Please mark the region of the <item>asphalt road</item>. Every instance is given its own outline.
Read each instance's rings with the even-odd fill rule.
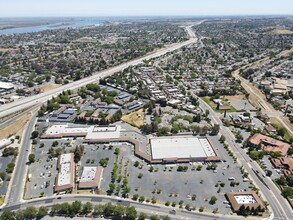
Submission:
[[[169,214],[173,207],[168,207],[160,205],[156,205],[141,203],[127,199],[116,198],[107,196],[97,195],[63,195],[61,199],[53,198],[55,197],[46,198],[42,198],[26,201],[20,204],[15,205],[7,206],[3,209],[16,210],[30,206],[45,206],[50,207],[56,203],[69,202],[73,202],[79,200],[84,202],[101,203],[105,203],[112,202],[110,203],[120,204],[124,206],[134,206],[138,212],[143,212],[149,215],[155,215],[164,216],[168,215],[172,217],[172,219],[199,220],[212,220],[223,219],[236,220],[243,219],[243,217],[239,216],[224,215],[204,213],[189,211],[182,209],[176,208],[177,212],[176,215]],[[250,217],[249,220],[259,220],[259,218],[254,217]]]
[[[7,193],[8,199],[6,200],[8,206],[12,204],[16,204],[21,202],[26,178],[26,166],[27,168],[26,161],[27,163],[31,144],[30,141],[31,134],[34,129],[34,125],[36,121],[36,115],[34,115],[30,121],[25,131],[21,147],[19,151],[19,155],[18,159],[13,176],[11,186]]]
[[[184,42],[173,44],[164,48],[158,50],[152,53],[142,57],[127,62],[100,72],[95,73],[91,76],[62,86],[58,88],[49,91],[33,96],[24,98],[11,103],[6,104],[0,106],[0,118],[2,117],[32,106],[37,104],[46,102],[49,99],[61,93],[65,90],[72,89],[76,89],[86,85],[86,84],[95,82],[99,80],[99,78],[103,78],[109,76],[130,66],[134,66],[144,61],[161,56],[169,52],[179,49],[184,46],[191,44],[196,43],[198,39],[196,37],[192,30],[192,26],[186,26],[185,29],[189,35],[190,39]],[[198,25],[205,21],[201,21],[193,25]]]
[[[226,141],[234,153],[237,157],[239,162],[245,169],[249,174],[250,177],[268,202],[273,214],[270,219],[279,220],[293,219],[293,214],[292,209],[287,201],[283,197],[279,189],[275,185],[269,177],[261,177],[268,186],[268,188],[262,183],[253,171],[252,168],[259,171],[260,175],[265,174],[263,170],[253,161],[249,157],[241,146],[235,142],[235,138],[231,131],[227,127],[223,126],[222,122],[219,118],[219,115],[215,113],[211,107],[201,99],[199,99],[200,107],[205,111],[206,109],[209,110],[212,121],[220,125],[220,133],[226,137]]]

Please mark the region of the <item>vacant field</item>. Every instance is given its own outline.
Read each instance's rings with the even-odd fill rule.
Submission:
[[[142,126],[144,123],[144,110],[142,109],[140,109],[127,115],[124,115],[122,118],[123,121],[132,125],[138,127]]]
[[[225,96],[220,98],[225,98],[225,100],[232,101],[239,101],[244,99],[245,97],[246,96],[242,94],[242,95],[227,96]]]
[[[41,92],[46,92],[52,90],[61,86],[63,85],[57,84],[47,83],[42,85],[41,85],[37,88],[39,88],[43,91]]]
[[[276,29],[271,32],[273,34],[278,34],[276,35],[281,34],[285,34],[286,36],[286,34],[290,35],[288,34],[293,34],[293,31],[285,29]]]
[[[0,52],[3,52],[15,50],[17,49],[9,48],[0,48]]]
[[[21,136],[25,125],[30,118],[31,118],[31,114],[27,114],[21,117],[11,124],[1,130],[0,135],[0,139],[7,138],[8,136],[15,135],[19,135]]]

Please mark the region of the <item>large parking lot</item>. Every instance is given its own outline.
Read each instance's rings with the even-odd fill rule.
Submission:
[[[136,194],[143,196],[147,199],[157,198],[157,202],[164,204],[169,201],[170,205],[174,202],[177,208],[181,199],[184,203],[183,208],[187,204],[198,209],[201,205],[206,210],[212,211],[218,209],[220,213],[226,214],[232,211],[228,204],[225,204],[225,193],[229,191],[236,191],[247,190],[251,187],[249,182],[243,182],[243,180],[239,165],[231,158],[218,140],[219,138],[216,136],[211,138],[223,159],[223,162],[216,163],[216,171],[206,169],[212,163],[204,163],[200,162],[180,164],[172,164],[168,165],[164,164],[151,166],[142,160],[134,156],[134,147],[127,143],[95,144],[84,144],[84,153],[81,159],[79,170],[79,177],[84,166],[98,166],[101,159],[107,159],[108,163],[104,170],[99,193],[104,194],[108,192],[111,181],[112,172],[116,159],[115,148],[120,148],[120,154],[118,158],[118,176],[121,175],[122,179],[127,178],[130,189],[130,198]],[[53,187],[55,178],[57,174],[56,166],[58,158],[48,159],[48,151],[52,144],[55,140],[41,140],[44,146],[40,148],[40,143],[37,144],[32,151],[36,156],[36,162],[30,165],[29,171],[32,175],[31,181],[26,183],[26,191],[25,198],[31,198],[38,197],[42,195],[47,196],[53,195]],[[61,147],[63,152],[72,152],[76,145],[82,144],[82,139],[63,139],[57,140],[59,145],[53,148]],[[114,194],[121,197],[123,182],[117,178],[115,182],[115,187]],[[121,133],[134,138],[141,138],[134,130],[133,132],[125,132]],[[213,195],[218,199],[214,205],[209,204],[210,199]],[[178,166],[187,166],[187,171],[183,172],[177,171]],[[231,181],[227,179],[230,177],[235,178],[236,186],[230,186]],[[196,169],[200,166],[202,166],[201,170]],[[149,169],[153,169],[152,173]]]
[[[5,195],[7,190],[8,185],[9,181],[8,183],[7,179],[9,175],[6,171],[7,163],[8,165],[11,161],[13,157],[14,156],[3,157],[2,155],[2,151],[4,150],[1,150],[0,153],[0,172],[6,173],[6,177],[5,177],[4,181],[0,185],[0,196],[3,195]]]
[[[56,176],[58,172],[57,169],[57,157],[50,159],[49,156],[48,151],[51,147],[54,140],[42,140],[33,147],[32,151],[35,155],[37,161],[29,165],[28,175],[31,174],[31,180],[26,182],[25,199],[34,198],[42,196],[49,196],[53,195],[53,188]],[[58,140],[58,145],[54,147],[54,149],[61,148],[63,152],[69,152],[73,150],[75,145],[81,142],[79,141],[81,140],[65,139]],[[44,146],[40,147],[43,142]]]
[[[248,189],[250,185],[248,182],[243,182],[243,180],[239,165],[233,162],[233,158],[229,157],[225,149],[219,149],[221,155],[225,158],[226,162],[217,163],[217,171],[207,170],[208,163],[204,164],[200,162],[196,163],[184,164],[160,165],[153,165],[155,171],[149,172],[150,166],[138,159],[131,157],[128,172],[130,173],[129,180],[129,184],[131,188],[131,195],[136,194],[142,195],[150,199],[154,196],[157,197],[158,201],[164,203],[167,201],[174,202],[178,205],[179,201],[183,200],[185,204],[198,207],[203,206],[211,211],[218,207],[221,213],[227,213],[231,211],[227,204],[223,204],[226,199],[224,194],[229,191],[236,191]],[[189,168],[186,172],[178,172],[177,169],[179,165],[186,166]],[[240,184],[233,187],[230,184],[229,177],[235,177],[235,182],[239,182]],[[211,196],[216,196],[218,200],[215,205],[210,205],[209,202]],[[139,161],[142,166],[135,167],[134,165],[135,161]],[[218,146],[217,136],[212,139]],[[202,167],[201,172],[196,169],[200,164]],[[196,194],[196,200],[192,201],[192,195]],[[220,187],[220,183],[224,183],[224,187]],[[142,178],[137,178],[141,172]]]

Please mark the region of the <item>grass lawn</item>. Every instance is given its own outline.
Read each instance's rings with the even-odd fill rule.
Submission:
[[[285,130],[284,140],[287,140],[288,141],[291,137],[287,129],[284,127],[282,125],[276,118],[272,117],[271,116],[270,120],[273,126],[277,129],[282,128],[282,126]]]
[[[138,127],[142,126],[144,123],[144,118],[145,112],[144,114],[144,109],[140,109],[127,115],[122,116],[121,120],[132,125]]]
[[[1,207],[4,202],[5,198],[4,196],[3,196],[4,197],[0,197],[0,205]]]
[[[223,113],[224,111],[225,110],[220,110],[216,109],[217,105],[212,101],[209,99],[212,97],[206,96],[202,97],[201,97],[203,101],[205,101],[208,105],[212,107],[212,108],[215,112],[219,112]],[[237,110],[232,106],[231,106],[229,102],[225,101],[224,100],[224,104],[229,106],[230,108],[230,109],[226,111],[228,112],[237,112]]]

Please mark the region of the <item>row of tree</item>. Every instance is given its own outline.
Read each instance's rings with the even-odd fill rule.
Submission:
[[[134,220],[136,219],[141,220],[147,219],[149,217],[144,213],[138,214],[134,206],[127,207],[120,205],[115,205],[111,203],[94,205],[90,202],[83,203],[80,201],[75,201],[71,204],[67,202],[54,204],[51,209],[50,215],[54,216],[57,215],[68,216],[73,217],[77,215],[93,215],[94,217],[103,216],[107,218],[115,219]],[[19,220],[28,219],[26,220],[35,219],[41,219],[50,213],[47,207],[42,206],[38,208],[32,206],[25,209],[21,209],[16,211],[6,210],[3,211],[0,217],[1,220]],[[152,220],[160,220],[160,216],[154,215],[149,218]],[[169,220],[172,218],[165,216],[162,220]]]

